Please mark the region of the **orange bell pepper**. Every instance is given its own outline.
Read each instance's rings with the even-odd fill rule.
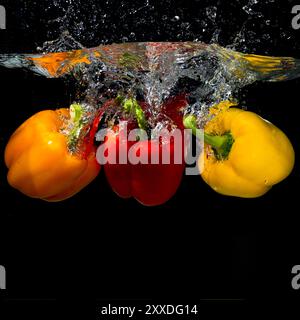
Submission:
[[[39,198],[48,201],[61,201],[74,195],[91,182],[99,173],[100,167],[95,158],[95,149],[93,148],[89,154],[84,156],[75,152],[71,152],[68,146],[70,137],[62,131],[66,122],[70,120],[70,114],[68,109],[61,109],[54,111],[48,110],[40,112],[34,115],[22,124],[15,132],[10,139],[6,147],[5,154],[5,162],[9,170],[7,178],[10,185],[28,196],[35,198]]]

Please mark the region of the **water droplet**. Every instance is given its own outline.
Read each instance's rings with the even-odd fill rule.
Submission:
[[[179,21],[180,19],[180,17],[176,15],[177,16],[175,16],[170,20],[174,22],[176,21]]]
[[[206,14],[208,18],[212,21],[215,21],[217,14],[217,8],[213,6],[209,7],[207,7],[206,10]]]

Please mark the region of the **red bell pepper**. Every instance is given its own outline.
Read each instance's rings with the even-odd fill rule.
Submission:
[[[183,120],[183,112],[188,103],[187,102],[186,98],[186,94],[180,94],[180,95],[173,97],[169,98],[164,104],[161,111],[160,116],[161,118],[166,117],[172,120],[173,124],[175,124],[178,128],[182,130],[184,129]]]
[[[127,128],[120,126],[114,126],[113,131],[107,134],[105,142],[105,146],[102,150],[107,150],[109,154],[104,165],[105,174],[110,185],[114,192],[123,198],[128,198],[133,197],[138,201],[144,205],[153,206],[162,204],[169,200],[176,192],[180,184],[185,166],[183,154],[183,136],[179,139],[180,148],[176,150],[177,145],[174,139],[161,139],[133,141],[128,141],[127,130],[130,132],[133,127],[132,121]],[[137,163],[132,163],[130,155],[136,156],[135,160],[144,159]],[[163,158],[166,155],[170,157],[170,162],[164,165]],[[183,101],[181,98],[180,102],[174,103],[173,107],[183,106]],[[141,118],[136,120],[139,125],[144,121]],[[166,105],[164,110],[170,110],[171,105]],[[156,158],[157,162],[151,164],[151,159]],[[124,154],[126,159],[120,159]]]

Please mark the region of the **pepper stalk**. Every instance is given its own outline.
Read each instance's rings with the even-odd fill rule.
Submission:
[[[215,153],[216,158],[219,160],[223,160],[227,159],[231,149],[234,142],[234,140],[231,133],[229,132],[224,133],[226,134],[220,135],[215,135],[206,133],[204,130],[200,129],[197,128],[197,118],[193,115],[189,115],[184,118],[183,123],[186,129],[191,129],[193,134],[194,135],[201,140],[204,136],[204,142],[210,145],[213,149]]]
[[[138,103],[136,99],[132,98],[126,99],[120,96],[119,95],[116,99],[123,107],[124,111],[128,113],[133,114],[135,118],[137,121],[139,128],[145,130],[147,129],[148,125],[144,112],[140,105]]]
[[[70,107],[70,120],[72,125],[72,129],[70,131],[68,135],[68,148],[72,151],[76,150],[77,143],[80,137],[81,133],[82,130],[85,124],[84,117],[84,113],[83,106],[79,104],[72,104]]]

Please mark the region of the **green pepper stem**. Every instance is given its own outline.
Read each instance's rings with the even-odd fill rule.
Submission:
[[[215,135],[209,134],[200,129],[197,128],[197,119],[194,115],[189,115],[184,118],[183,123],[185,127],[185,128],[193,130],[192,131],[193,135],[200,139],[204,138],[204,142],[208,144],[214,149],[217,159],[227,159],[231,149],[234,142],[234,140],[230,132],[228,132],[222,135]]]
[[[123,101],[123,107],[126,112],[131,113],[134,115],[138,123],[139,128],[146,130],[147,128],[147,121],[143,110],[139,104],[138,103],[136,99],[132,98],[124,100]]]
[[[70,107],[70,119],[72,123],[72,128],[68,135],[68,146],[70,150],[76,149],[77,142],[79,138],[81,131],[82,128],[84,124],[83,121],[83,117],[84,113],[82,105],[78,104],[72,104]]]
[[[77,124],[80,120],[82,116],[83,110],[82,111],[82,106],[79,104],[72,104],[70,107],[70,116],[72,121]]]
[[[210,145],[214,148],[216,149],[220,148],[225,144],[226,144],[229,138],[227,135],[228,134],[222,135],[212,135],[205,132],[204,133],[204,139],[205,143],[206,143]]]

